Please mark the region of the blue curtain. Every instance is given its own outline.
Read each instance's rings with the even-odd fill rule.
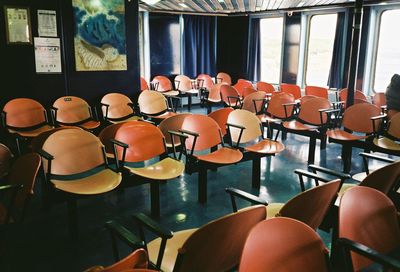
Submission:
[[[260,81],[260,18],[250,18],[249,35],[248,54],[247,65],[247,69],[248,79],[254,81]]]
[[[211,16],[183,15],[184,24],[183,43],[183,56],[182,60],[183,66],[183,73],[191,78],[195,78],[198,74],[205,73],[215,77],[216,73],[216,18]]]
[[[344,82],[343,82],[345,70],[345,60],[344,55],[346,52],[346,45],[347,35],[345,36],[347,26],[345,25],[346,21],[346,13],[341,11],[338,15],[334,44],[333,52],[330,70],[328,81],[328,86],[332,88],[343,88]]]

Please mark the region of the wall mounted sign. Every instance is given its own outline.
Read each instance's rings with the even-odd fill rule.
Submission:
[[[76,71],[96,71],[127,70],[126,42],[125,23],[125,0],[97,0],[93,1],[81,0],[72,0],[75,23],[75,33],[74,40]]]
[[[62,71],[61,61],[60,38],[43,38],[35,37],[34,40],[35,53],[36,73],[61,73]]]
[[[4,6],[5,12],[6,30],[7,44],[31,44],[32,42],[31,28],[30,17],[30,13],[29,8]]]
[[[57,37],[57,28],[56,15],[56,11],[54,10],[39,10],[37,11],[38,19],[38,33],[40,37]]]

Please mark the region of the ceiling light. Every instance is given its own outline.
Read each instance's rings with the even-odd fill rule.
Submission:
[[[184,3],[179,3],[180,6],[184,8],[188,8],[188,6]]]
[[[149,5],[154,5],[161,1],[162,0],[143,0],[141,1]]]

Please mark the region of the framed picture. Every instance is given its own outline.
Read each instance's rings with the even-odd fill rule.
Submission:
[[[30,16],[30,12],[29,8],[25,7],[18,7],[4,6],[5,12],[6,34],[8,44],[32,44],[31,25]]]

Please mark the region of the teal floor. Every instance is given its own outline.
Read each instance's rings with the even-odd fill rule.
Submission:
[[[4,231],[0,248],[4,255],[0,259],[0,271],[80,271],[97,264],[108,265],[113,262],[112,252],[109,234],[103,227],[104,223],[108,220],[117,218],[135,231],[134,225],[130,215],[139,212],[150,214],[149,185],[138,186],[126,189],[123,193],[112,192],[104,195],[82,199],[78,202],[79,226],[79,239],[71,239],[68,232],[67,223],[67,211],[66,204],[56,204],[49,210],[41,209],[40,186],[40,180],[35,188],[37,193],[33,199],[26,220],[23,224],[12,226]],[[216,172],[208,171],[208,201],[205,205],[197,203],[197,174],[186,175],[161,185],[161,217],[156,219],[164,226],[176,231],[184,229],[198,227],[214,219],[232,212],[230,200],[224,189],[228,187],[235,187],[260,196],[271,202],[285,202],[300,192],[299,180],[293,171],[297,168],[306,169],[307,165],[308,145],[308,138],[289,134],[285,142],[286,150],[274,157],[262,159],[261,168],[261,187],[258,191],[251,187],[251,162],[247,162],[220,168]],[[325,150],[320,151],[318,142],[315,163],[327,167],[338,170],[342,170],[342,162],[340,156],[340,146],[335,144],[328,144]],[[354,173],[362,171],[361,160],[357,155],[361,150],[354,149],[352,171]],[[329,234],[321,232],[321,235],[329,247],[330,238]],[[205,109],[195,106],[192,112],[205,114]],[[127,254],[129,250],[121,245],[121,254]],[[245,207],[247,203],[239,201],[239,207]],[[371,163],[371,169],[379,165]]]

